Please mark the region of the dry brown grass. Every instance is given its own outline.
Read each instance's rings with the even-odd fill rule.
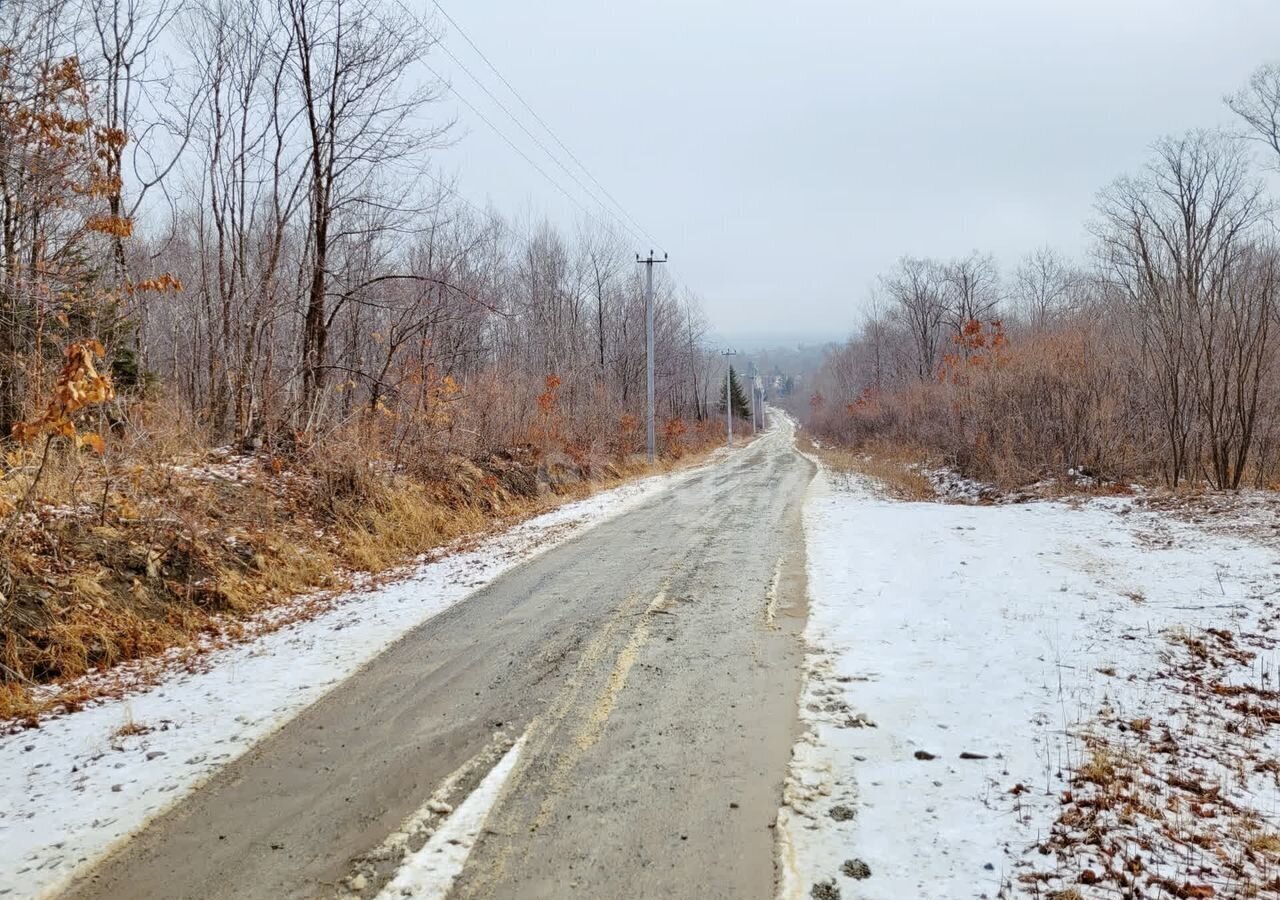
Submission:
[[[1097,747],[1092,750],[1090,757],[1076,770],[1076,775],[1080,780],[1092,783],[1106,789],[1115,783],[1118,774],[1117,761],[1111,751],[1104,747]]]
[[[152,728],[135,720],[130,716],[126,721],[113,732],[112,738],[119,738],[144,735],[151,732]]]
[[[825,465],[838,472],[859,474],[872,480],[888,494],[899,499],[921,501],[936,499],[937,494],[932,484],[920,469],[926,462],[926,454],[918,448],[879,439],[871,441],[858,450],[824,444],[817,447],[808,433],[801,431],[796,439],[804,451],[818,457]]]
[[[1255,853],[1280,857],[1280,834],[1270,831],[1260,830],[1248,837],[1246,845],[1249,850]]]
[[[615,458],[599,453],[525,450],[474,460],[432,452],[399,469],[381,455],[379,446],[355,433],[327,448],[285,459],[265,454],[241,458],[182,442],[169,433],[153,444],[134,440],[133,457],[117,446],[106,466],[84,454],[58,453],[47,469],[26,515],[0,515],[0,530],[10,526],[0,551],[0,718],[33,721],[48,711],[76,708],[94,698],[94,686],[81,677],[126,662],[146,662],[175,647],[188,647],[205,635],[216,643],[234,638],[240,621],[303,594],[341,590],[357,572],[382,573],[462,538],[504,526],[652,470],[639,456]],[[0,497],[21,496],[31,482],[21,464],[0,470]],[[696,462],[708,442],[687,441],[680,461],[662,459],[658,471]]]

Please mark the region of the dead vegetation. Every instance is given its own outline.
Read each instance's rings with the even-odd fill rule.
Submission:
[[[1243,900],[1280,895],[1280,835],[1261,800],[1280,787],[1280,763],[1275,759],[1274,740],[1280,729],[1279,696],[1269,666],[1279,642],[1272,634],[1280,619],[1273,601],[1262,601],[1265,611],[1255,626],[1237,632],[1221,628],[1170,630],[1164,634],[1170,649],[1165,666],[1148,677],[1174,687],[1178,702],[1138,718],[1126,717],[1106,705],[1081,733],[1084,751],[1059,799],[1060,811],[1047,836],[1039,842],[1019,880],[1026,894],[1037,897],[1236,898]]]
[[[967,477],[954,466],[922,446],[885,437],[868,438],[855,446],[816,438],[810,431],[800,430],[796,439],[804,451],[818,458],[833,472],[858,475],[870,480],[883,494],[900,500],[954,502],[975,504],[1020,503],[1036,500],[1060,500],[1073,501],[1093,497],[1132,496],[1135,492],[1134,486],[1091,477],[1048,478],[1032,483],[1000,485]]]
[[[103,688],[84,675],[128,662],[157,661],[170,651],[190,655],[245,635],[241,627],[252,619],[261,630],[261,614],[306,593],[339,591],[358,573],[381,573],[437,549],[648,471],[642,457],[593,451],[576,459],[560,449],[528,445],[478,458],[430,453],[406,463],[388,459],[380,440],[356,429],[332,438],[324,448],[249,453],[181,445],[157,409],[156,419],[102,457],[67,444],[49,453],[33,492],[35,451],[11,453],[0,494],[13,511],[0,522],[5,547],[0,559],[0,717],[33,723],[48,711],[76,709]],[[693,428],[658,466],[668,469],[678,456],[700,450],[707,435]],[[317,611],[322,605],[294,605],[287,616],[265,619],[274,628]],[[14,501],[29,498],[21,512]]]
[[[861,449],[880,438],[923,449],[961,474],[1009,491],[1046,481],[1155,481],[1170,487],[1209,485],[1219,490],[1275,486],[1280,468],[1280,350],[1274,325],[1280,310],[1280,252],[1274,239],[1276,208],[1247,138],[1260,140],[1272,155],[1280,146],[1280,131],[1271,112],[1280,107],[1280,69],[1265,65],[1228,103],[1244,130],[1195,130],[1157,140],[1145,165],[1100,191],[1089,228],[1095,237],[1091,263],[1073,261],[1046,247],[1029,254],[1013,272],[1001,271],[993,255],[977,252],[951,259],[904,256],[880,277],[862,325],[846,342],[830,349],[810,388],[807,409],[795,410],[822,438]]]
[[[884,441],[874,442],[856,450],[847,447],[815,441],[808,431],[798,431],[796,441],[803,451],[817,457],[831,470],[838,473],[855,473],[871,480],[889,495],[899,499],[921,501],[937,499],[937,490],[924,472],[927,457],[922,451]]]

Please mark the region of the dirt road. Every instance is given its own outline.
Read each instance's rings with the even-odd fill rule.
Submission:
[[[422,842],[404,825],[422,808],[443,812],[467,796],[514,738],[523,736],[522,750],[453,889],[457,897],[773,897],[775,816],[794,735],[801,656],[798,637],[804,605],[801,503],[813,467],[793,450],[790,425],[783,423],[749,447],[689,476],[644,505],[524,565],[417,630],[159,819],[65,894],[77,898],[199,898],[374,897],[395,872],[378,848]]]

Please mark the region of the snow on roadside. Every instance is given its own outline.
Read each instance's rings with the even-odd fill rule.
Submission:
[[[477,548],[422,565],[400,581],[341,597],[325,613],[204,657],[200,671],[177,674],[146,690],[43,722],[39,728],[0,736],[0,898],[46,896],[54,893],[82,867],[94,861],[328,691],[406,633],[517,565],[619,514],[698,471],[694,469],[639,480],[560,507],[480,543]]]
[[[885,501],[850,479],[838,490],[820,474],[805,511],[811,606],[806,635],[811,647],[801,716],[807,732],[796,747],[780,820],[782,898],[1143,897],[1260,896],[1280,883],[1280,735],[1276,628],[1280,554],[1238,536],[1215,536],[1117,499],[1067,505],[966,506]]]
[[[945,467],[932,467],[918,466],[917,470],[927,478],[940,498],[954,502],[973,503],[998,499],[1000,494],[993,486],[964,476],[953,469]]]

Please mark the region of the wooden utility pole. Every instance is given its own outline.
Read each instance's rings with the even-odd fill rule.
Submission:
[[[655,410],[654,314],[653,289],[653,265],[667,262],[667,253],[660,259],[656,259],[651,249],[647,258],[643,259],[637,253],[635,261],[646,266],[646,285],[645,298],[647,365],[647,397],[646,416],[647,438],[647,459],[650,464],[655,463],[656,451]]]
[[[732,405],[732,385],[731,381],[732,371],[730,357],[738,354],[736,350],[727,349],[720,352],[726,359],[726,391],[725,395],[726,407],[727,439],[727,445],[732,448],[733,436],[732,420],[733,416]]]

